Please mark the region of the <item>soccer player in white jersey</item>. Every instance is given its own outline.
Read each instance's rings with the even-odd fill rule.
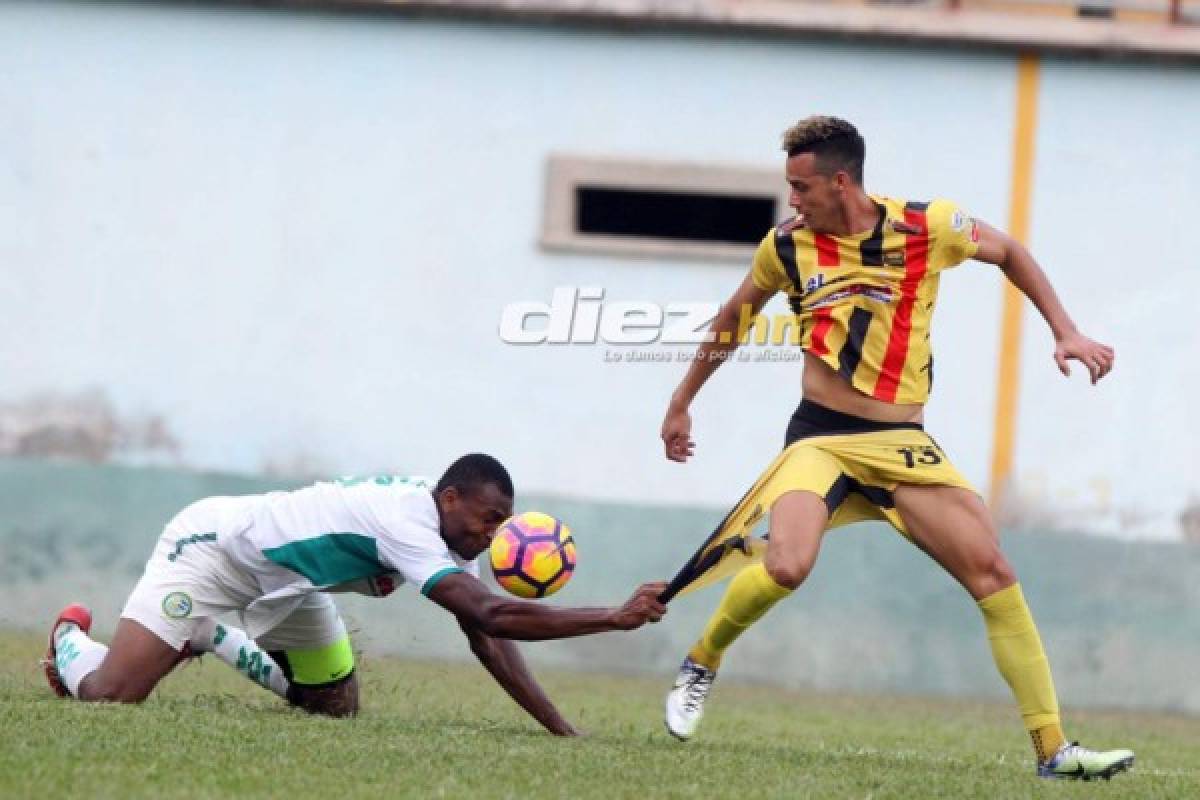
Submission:
[[[490,455],[470,454],[454,462],[434,487],[422,479],[387,476],[322,483],[294,491],[239,497],[211,497],[188,506],[167,524],[141,579],[129,597],[108,647],[90,638],[91,611],[79,604],[66,607],[54,623],[44,667],[54,692],[84,701],[141,702],[179,661],[208,651],[260,684],[306,710],[337,716],[354,715],[360,704],[353,654],[345,627],[328,592],[353,591],[382,597],[405,581],[455,616],[478,660],[521,707],[555,735],[577,733],[541,690],[511,640],[548,640],[637,627],[660,619],[666,608],[655,599],[665,584],[645,584],[620,608],[569,609],[495,596],[479,580],[475,559],[488,547],[498,525],[512,514],[513,486],[506,469]],[[217,621],[218,614],[239,613],[245,630]]]

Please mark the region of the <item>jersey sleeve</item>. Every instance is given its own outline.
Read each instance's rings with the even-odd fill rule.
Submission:
[[[460,565],[445,546],[438,547],[432,542],[427,543],[393,537],[380,538],[377,543],[380,561],[401,574],[406,582],[418,589],[426,597],[441,579],[448,575],[471,570]],[[477,574],[477,568],[472,574]]]
[[[979,246],[980,234],[977,221],[953,202],[945,199],[938,199],[931,202],[927,211],[928,225],[931,241],[930,264],[934,272],[951,268],[974,256]]]
[[[755,286],[763,291],[776,292],[783,290],[786,285],[786,274],[775,247],[776,228],[772,228],[760,243],[754,255],[751,270],[751,277]]]

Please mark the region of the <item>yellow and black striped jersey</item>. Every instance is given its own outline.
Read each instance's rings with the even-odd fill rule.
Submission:
[[[929,330],[941,272],[975,255],[980,233],[975,221],[951,201],[940,199],[925,203],[872,196],[880,211],[878,225],[867,233],[844,236],[818,234],[806,228],[801,218],[794,218],[770,230],[755,253],[751,275],[755,286],[766,291],[785,291],[799,321],[800,347],[829,364],[861,392],[889,403],[924,403],[929,396],[934,372]]]

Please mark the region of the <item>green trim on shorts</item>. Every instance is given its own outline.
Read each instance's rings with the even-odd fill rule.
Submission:
[[[438,571],[427,580],[421,588],[421,592],[424,596],[428,597],[430,593],[443,578],[451,574],[460,573],[464,572],[463,568],[455,567],[447,567]]]
[[[293,684],[304,686],[318,686],[341,680],[350,675],[355,665],[353,652],[348,634],[331,644],[324,647],[312,649],[287,649],[285,652],[291,673],[290,679]]]

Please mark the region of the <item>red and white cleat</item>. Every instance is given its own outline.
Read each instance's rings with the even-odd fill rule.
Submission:
[[[48,683],[54,692],[61,697],[68,697],[69,693],[60,676],[56,664],[56,654],[55,634],[60,624],[67,622],[75,624],[85,633],[89,633],[92,623],[92,615],[90,609],[81,604],[71,604],[62,610],[55,621],[51,629],[47,651],[42,663]]]

